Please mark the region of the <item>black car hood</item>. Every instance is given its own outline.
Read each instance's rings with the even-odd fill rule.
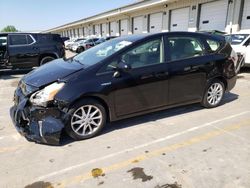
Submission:
[[[72,59],[65,60],[63,59],[57,59],[42,66],[34,70],[23,77],[23,80],[26,84],[40,88],[40,87],[64,78],[70,75],[83,69],[84,67],[83,65],[77,62]]]

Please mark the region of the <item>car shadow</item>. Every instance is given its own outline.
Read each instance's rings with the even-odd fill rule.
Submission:
[[[15,70],[9,69],[0,69],[0,79],[7,80],[17,78],[17,75],[23,75],[28,73],[34,69],[13,69]]]
[[[190,104],[192,105],[188,105],[180,107],[173,108],[156,112],[151,113],[144,115],[134,117],[109,123],[107,125],[100,134],[101,135],[107,134],[113,131],[134,126],[140,124],[151,122],[162,119],[170,117],[179,116],[177,115],[187,114],[196,111],[202,110],[206,109],[199,104]],[[232,93],[226,93],[222,102],[221,105],[224,105],[238,99],[240,97],[236,94]],[[71,143],[75,141],[71,138],[65,133],[64,132],[62,138],[61,142],[62,146],[70,144]]]

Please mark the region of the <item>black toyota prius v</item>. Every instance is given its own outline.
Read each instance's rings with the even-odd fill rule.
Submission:
[[[18,131],[30,141],[54,145],[60,144],[63,130],[76,141],[93,137],[100,132],[107,122],[114,121],[186,104],[198,103],[207,108],[213,108],[221,104],[224,93],[229,91],[235,86],[237,77],[237,56],[223,36],[219,36],[201,33],[183,32],[170,32],[166,33],[133,35],[117,38],[103,43],[71,58],[54,60],[32,71],[21,79],[14,95],[14,105],[10,111],[13,122]]]

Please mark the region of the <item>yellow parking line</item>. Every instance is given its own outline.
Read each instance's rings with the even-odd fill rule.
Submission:
[[[215,130],[189,139],[185,141],[171,145],[152,151],[146,154],[139,155],[128,160],[122,161],[109,166],[105,167],[102,168],[103,172],[105,173],[121,169],[130,165],[134,163],[135,161],[138,162],[146,160],[162,154],[163,152],[166,153],[174,151],[178,149],[184,148],[203,141],[208,140],[217,136],[222,135],[226,133],[225,131],[229,132],[232,131],[240,129],[242,127],[246,126],[250,126],[250,119],[248,119],[238,124],[229,126],[225,128],[219,130]],[[91,172],[89,172],[82,175],[71,177],[58,183],[53,186],[58,187],[65,187],[69,185],[76,184],[83,181],[93,178]]]

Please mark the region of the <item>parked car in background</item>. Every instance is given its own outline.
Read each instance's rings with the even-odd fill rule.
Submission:
[[[0,67],[5,68],[29,68],[42,65],[46,63],[55,59],[64,57],[65,53],[64,49],[64,45],[60,35],[56,34],[52,34],[30,33],[0,33]]]
[[[71,38],[67,37],[61,37],[62,41],[64,42],[69,40]]]
[[[82,40],[77,40],[79,41],[72,43],[74,44],[69,45],[69,50],[74,51],[72,52],[76,52],[78,47],[82,45],[87,39],[80,39]]]
[[[71,39],[64,42],[65,48],[66,49],[70,49],[71,45],[72,45],[76,42],[81,41],[79,40],[83,40],[86,38],[78,38],[76,39]]]
[[[99,44],[103,43],[104,42],[118,37],[116,36],[110,36],[108,37],[100,38],[97,42],[96,40],[96,45]]]
[[[79,45],[76,50],[75,52],[80,53],[96,45],[96,42],[100,39],[98,38],[90,38],[85,41],[81,43],[79,43]]]
[[[107,121],[114,121],[160,110],[193,103],[198,103],[207,108],[212,108],[220,105],[225,92],[229,91],[235,86],[237,77],[236,69],[238,65],[235,59],[232,47],[225,41],[225,37],[207,34],[184,32],[172,32],[166,33],[133,35],[117,38],[98,45],[69,59],[59,59],[45,65],[30,73],[21,79],[14,95],[14,105],[11,109],[11,117],[18,131],[29,140],[50,144],[59,144],[63,129],[75,140],[86,139],[97,135],[105,125]],[[210,47],[210,40],[217,44],[217,48]]]
[[[218,35],[225,35],[226,33],[226,32],[218,30],[202,30],[204,31],[200,31],[198,32],[205,33],[206,33]]]
[[[248,33],[238,33],[227,35],[226,34],[226,39],[231,45],[234,50],[235,50],[239,57],[242,63],[241,62],[241,66],[250,66],[250,32]]]

